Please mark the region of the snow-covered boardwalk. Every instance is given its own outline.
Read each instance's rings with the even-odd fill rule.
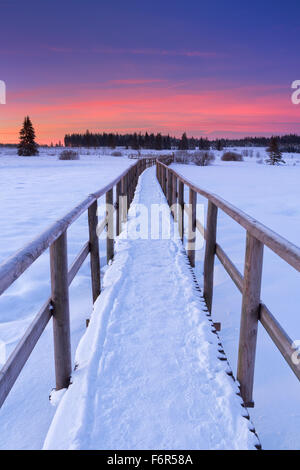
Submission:
[[[45,449],[254,449],[258,442],[254,433],[250,431],[252,423],[244,417],[248,413],[241,405],[237,385],[229,375],[227,362],[217,358],[221,356],[218,336],[213,331],[204,309],[204,303],[194,284],[191,271],[180,241],[175,239],[127,239],[122,233],[117,242],[114,261],[105,273],[102,293],[96,302],[89,326],[76,352],[76,369],[73,374],[72,384],[62,398],[44,444]],[[150,168],[141,175],[129,216],[128,231],[135,226],[134,204],[160,204],[166,201],[155,176],[155,168]]]

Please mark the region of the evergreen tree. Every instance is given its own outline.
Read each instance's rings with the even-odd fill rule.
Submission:
[[[35,132],[31,121],[29,117],[30,116],[26,116],[24,120],[23,126],[20,132],[20,142],[18,146],[18,156],[33,156],[39,154],[38,147],[35,141]]]
[[[222,151],[224,147],[222,141],[223,140],[216,140],[216,150],[221,151]]]
[[[145,133],[144,144],[145,148],[148,149],[150,144],[150,139],[148,134],[147,132]]]
[[[171,140],[169,134],[168,134],[165,140],[165,149],[166,149],[170,150],[171,148]]]
[[[267,164],[272,165],[278,165],[285,162],[282,158],[282,154],[279,147],[278,143],[278,139],[272,135],[269,146],[267,149],[267,153],[269,154],[269,158],[266,161]]]
[[[158,133],[155,138],[155,149],[158,150],[162,150],[163,144],[162,135],[159,133]]]
[[[187,137],[186,133],[183,133],[181,140],[179,144],[179,150],[188,150],[189,146],[188,138]]]
[[[137,133],[134,133],[131,140],[131,148],[134,150],[139,150],[139,145]]]
[[[112,133],[111,132],[108,136],[107,142],[108,140],[108,146],[113,149],[116,147],[116,142],[115,135]]]

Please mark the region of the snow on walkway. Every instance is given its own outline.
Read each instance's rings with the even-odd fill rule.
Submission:
[[[195,287],[186,256],[178,239],[140,240],[126,239],[124,230],[117,242],[114,262],[105,273],[103,290],[95,305],[90,324],[78,347],[76,355],[76,369],[73,375],[72,384],[62,398],[44,444],[45,449],[252,449],[259,443],[254,433],[249,430],[252,426],[251,422],[243,417],[247,412],[241,405],[241,399],[236,394],[238,385],[226,373],[228,363],[218,359],[218,338],[211,330],[211,325],[202,309],[204,305]],[[128,233],[135,229],[135,204],[165,203],[165,198],[155,178],[155,170],[151,168],[145,171],[141,176],[129,214]]]

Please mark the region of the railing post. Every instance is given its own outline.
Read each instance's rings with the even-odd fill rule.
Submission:
[[[106,192],[106,205],[107,227],[107,263],[108,265],[109,261],[113,259],[114,253],[114,236],[113,209],[113,189],[110,190]]]
[[[253,396],[253,390],[257,333],[260,302],[263,259],[263,243],[256,239],[247,231],[246,249],[244,275],[243,290],[242,312],[241,317],[237,378],[240,384],[241,394],[246,407],[254,407]]]
[[[92,290],[93,302],[95,302],[99,295],[101,291],[100,270],[99,244],[97,233],[97,229],[98,221],[97,210],[98,206],[97,200],[89,207],[88,212],[89,234],[90,254],[91,277],[92,285]]]
[[[165,167],[162,167],[162,190],[165,195],[166,193],[166,172]]]
[[[205,249],[204,272],[204,296],[208,310],[211,314],[212,309],[213,287],[214,268],[214,264],[216,245],[217,219],[218,207],[210,201],[208,201],[207,217],[206,230],[206,245]]]
[[[196,208],[197,194],[194,190],[190,188],[189,193],[189,206],[188,229],[188,241],[187,252],[190,263],[193,268],[195,265],[195,254],[196,232]]]
[[[51,282],[51,295],[53,310],[53,323],[54,345],[55,368],[56,380],[56,390],[60,390],[69,386],[72,369],[71,354],[70,327],[68,278],[67,243],[67,235],[65,231],[50,247],[50,260]]]
[[[119,181],[116,186],[116,236],[120,235],[121,227],[120,220],[121,222],[120,215],[120,204],[121,186],[121,182]]]
[[[121,181],[121,197],[119,198],[120,204],[120,233],[122,230],[122,224],[126,222],[127,220],[127,205],[126,186],[126,179],[124,176]]]
[[[173,176],[170,170],[168,168],[167,173],[167,200],[170,207],[172,204],[172,196]]]
[[[173,173],[172,190],[172,200],[173,214],[174,220],[176,223],[177,219],[177,182],[177,178]]]
[[[126,185],[126,190],[127,202],[126,215],[126,217],[130,206],[130,184],[129,177],[129,173],[128,171],[125,177]]]
[[[178,185],[178,227],[180,236],[182,241],[183,241],[184,237],[184,184],[183,182],[179,180]]]

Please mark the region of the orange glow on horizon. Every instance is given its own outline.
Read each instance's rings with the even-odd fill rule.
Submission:
[[[266,88],[266,97],[261,88],[245,87],[213,91],[214,90],[197,91],[195,84],[191,84],[189,92],[186,87],[182,89],[158,79],[149,80],[133,79],[111,81],[101,86],[88,89],[73,90],[69,87],[51,88],[41,88],[37,90],[22,90],[7,96],[7,105],[0,105],[0,143],[17,143],[18,135],[25,114],[30,116],[36,130],[37,142],[41,144],[63,141],[65,133],[84,132],[88,129],[92,132],[159,132],[180,137],[183,131],[190,136],[227,137],[268,134],[279,134],[297,132],[300,108],[292,104],[288,92],[277,87]]]

